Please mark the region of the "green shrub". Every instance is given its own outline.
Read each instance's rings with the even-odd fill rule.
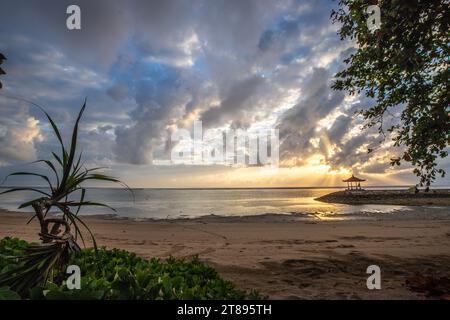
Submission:
[[[257,299],[261,298],[257,292],[246,292],[236,289],[232,283],[221,278],[214,269],[204,264],[196,257],[190,260],[176,259],[171,257],[163,261],[155,258],[149,261],[139,257],[133,253],[116,249],[108,250],[102,247],[96,253],[94,249],[84,249],[80,252],[71,255],[70,264],[79,266],[82,273],[80,290],[68,290],[64,281],[68,275],[62,270],[55,272],[52,282],[47,282],[43,288],[35,287],[30,290],[29,298],[34,299],[188,299]],[[10,256],[20,256],[28,246],[28,242],[15,238],[8,237],[0,240],[0,272],[16,267],[17,263]],[[15,293],[7,290],[5,295]],[[2,292],[0,289],[0,300]]]

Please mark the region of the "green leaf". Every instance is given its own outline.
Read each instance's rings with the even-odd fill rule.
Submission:
[[[0,287],[0,300],[20,300],[21,298],[19,294],[9,289],[9,287],[3,286],[5,287]]]
[[[77,118],[73,129],[71,142],[69,155],[68,156],[67,161],[64,161],[64,172],[63,177],[61,181],[61,185],[65,184],[69,176],[76,150],[77,139],[78,135],[78,127],[83,113],[86,107],[86,98],[84,102],[84,103],[79,113]]]
[[[84,188],[82,188],[81,191],[80,201],[78,202],[83,203],[85,197],[86,189]],[[75,214],[75,215],[79,215],[78,214],[81,208],[81,205],[79,205]]]
[[[21,187],[19,188],[15,188],[9,189],[0,193],[0,195],[9,193],[19,191],[32,191],[40,193],[45,195],[49,197],[51,197],[50,194],[47,193],[38,189],[34,188],[25,187]]]
[[[13,176],[36,176],[41,178],[45,180],[49,186],[50,190],[53,190],[53,187],[48,177],[44,175],[35,173],[27,172],[14,172],[16,173],[12,173],[7,176],[6,175],[5,181],[6,181],[8,177]]]
[[[30,206],[34,203],[38,201],[40,201],[46,198],[41,197],[39,198],[37,198],[30,201],[28,201],[19,205],[18,209],[20,209],[25,208]]]
[[[33,162],[34,163],[42,163],[40,162],[47,164],[52,170],[54,172],[57,183],[57,188],[59,185],[59,176],[57,171],[55,167],[51,161],[47,160],[38,160]]]
[[[76,206],[79,208],[82,206],[100,206],[108,208],[112,210],[112,211],[116,211],[116,209],[105,204],[101,203],[93,202],[89,201],[86,201],[82,202],[70,202],[64,203],[64,205],[71,206]]]

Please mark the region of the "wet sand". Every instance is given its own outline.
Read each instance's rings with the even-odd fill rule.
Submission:
[[[255,289],[273,299],[426,299],[427,293],[411,290],[406,283],[407,279],[417,273],[434,278],[450,278],[450,220],[328,221],[311,222],[262,219],[217,219],[213,217],[192,220],[138,221],[87,217],[86,221],[95,233],[99,246],[114,247],[132,251],[145,258],[174,256],[187,258],[197,254],[203,261],[216,268],[223,277],[232,281],[241,289]],[[29,215],[21,213],[0,212],[0,237],[15,236],[31,241],[37,241],[38,226],[36,222],[26,225]],[[373,263],[381,268],[381,290],[368,290],[366,284],[367,277],[366,268]]]

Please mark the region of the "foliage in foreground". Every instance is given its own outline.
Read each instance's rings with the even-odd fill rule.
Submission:
[[[139,257],[132,253],[117,249],[109,250],[102,248],[96,253],[94,249],[85,249],[71,254],[69,263],[80,267],[82,274],[80,290],[68,290],[64,280],[68,276],[64,270],[59,270],[54,274],[53,281],[49,281],[42,287],[35,287],[23,298],[38,299],[176,299],[231,299],[262,298],[255,292],[248,293],[236,289],[232,283],[221,278],[214,269],[202,263],[196,258],[189,260],[176,259],[171,257],[164,261],[154,258],[149,261]],[[8,237],[0,240],[0,271],[13,270],[18,267],[18,263],[9,257],[20,257],[31,244],[23,240]],[[8,299],[21,298],[17,293],[3,286],[0,290],[0,299]]]
[[[54,177],[33,172],[15,172],[6,177],[5,181],[9,176],[28,176],[39,177],[48,184],[49,192],[30,187],[22,187],[12,188],[0,193],[0,195],[13,192],[28,191],[40,194],[38,198],[21,204],[18,209],[30,207],[34,209],[35,213],[31,220],[37,218],[40,225],[40,230],[39,234],[42,244],[36,244],[27,248],[19,259],[21,260],[20,269],[13,273],[6,271],[0,273],[0,287],[8,286],[22,295],[28,292],[30,288],[45,284],[47,280],[52,280],[54,269],[61,269],[67,266],[69,255],[80,250],[77,240],[78,235],[84,244],[84,240],[80,230],[81,226],[87,229],[92,238],[95,249],[96,241],[90,229],[78,215],[83,206],[101,206],[111,208],[105,204],[85,200],[86,189],[83,184],[90,181],[105,181],[119,183],[127,187],[124,183],[112,177],[97,172],[100,168],[87,169],[82,162],[82,152],[76,158],[79,126],[86,104],[86,100],[80,110],[73,129],[70,147],[65,146],[59,129],[48,113],[40,106],[34,103],[46,116],[60,145],[61,149],[59,154],[52,152],[54,160],[42,159],[34,162],[45,164]],[[47,217],[47,213],[53,208],[57,209],[62,213],[61,217]],[[74,201],[69,198],[76,193],[80,193],[80,199]]]

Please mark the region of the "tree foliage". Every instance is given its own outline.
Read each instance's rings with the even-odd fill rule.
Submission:
[[[339,32],[341,39],[350,39],[356,42],[356,51],[343,61],[348,65],[345,69],[337,73],[333,89],[346,90],[351,94],[363,92],[366,96],[374,99],[375,104],[360,111],[366,120],[366,127],[377,126],[381,134],[389,132],[396,147],[403,147],[404,153],[399,157],[393,158],[391,164],[398,165],[402,162],[409,162],[415,167],[414,172],[420,179],[420,185],[428,188],[438,175],[444,177],[445,171],[437,166],[437,160],[448,156],[448,147],[450,143],[450,70],[449,66],[450,54],[450,13],[448,0],[417,0],[403,1],[399,0],[379,1],[361,0],[339,0],[339,9],[332,11],[331,21],[341,23]],[[366,11],[367,7],[376,3],[381,11],[381,27],[373,32],[368,29],[367,24],[368,15]],[[397,121],[386,122],[386,116],[393,116]],[[400,108],[399,112],[390,113],[395,108]]]

